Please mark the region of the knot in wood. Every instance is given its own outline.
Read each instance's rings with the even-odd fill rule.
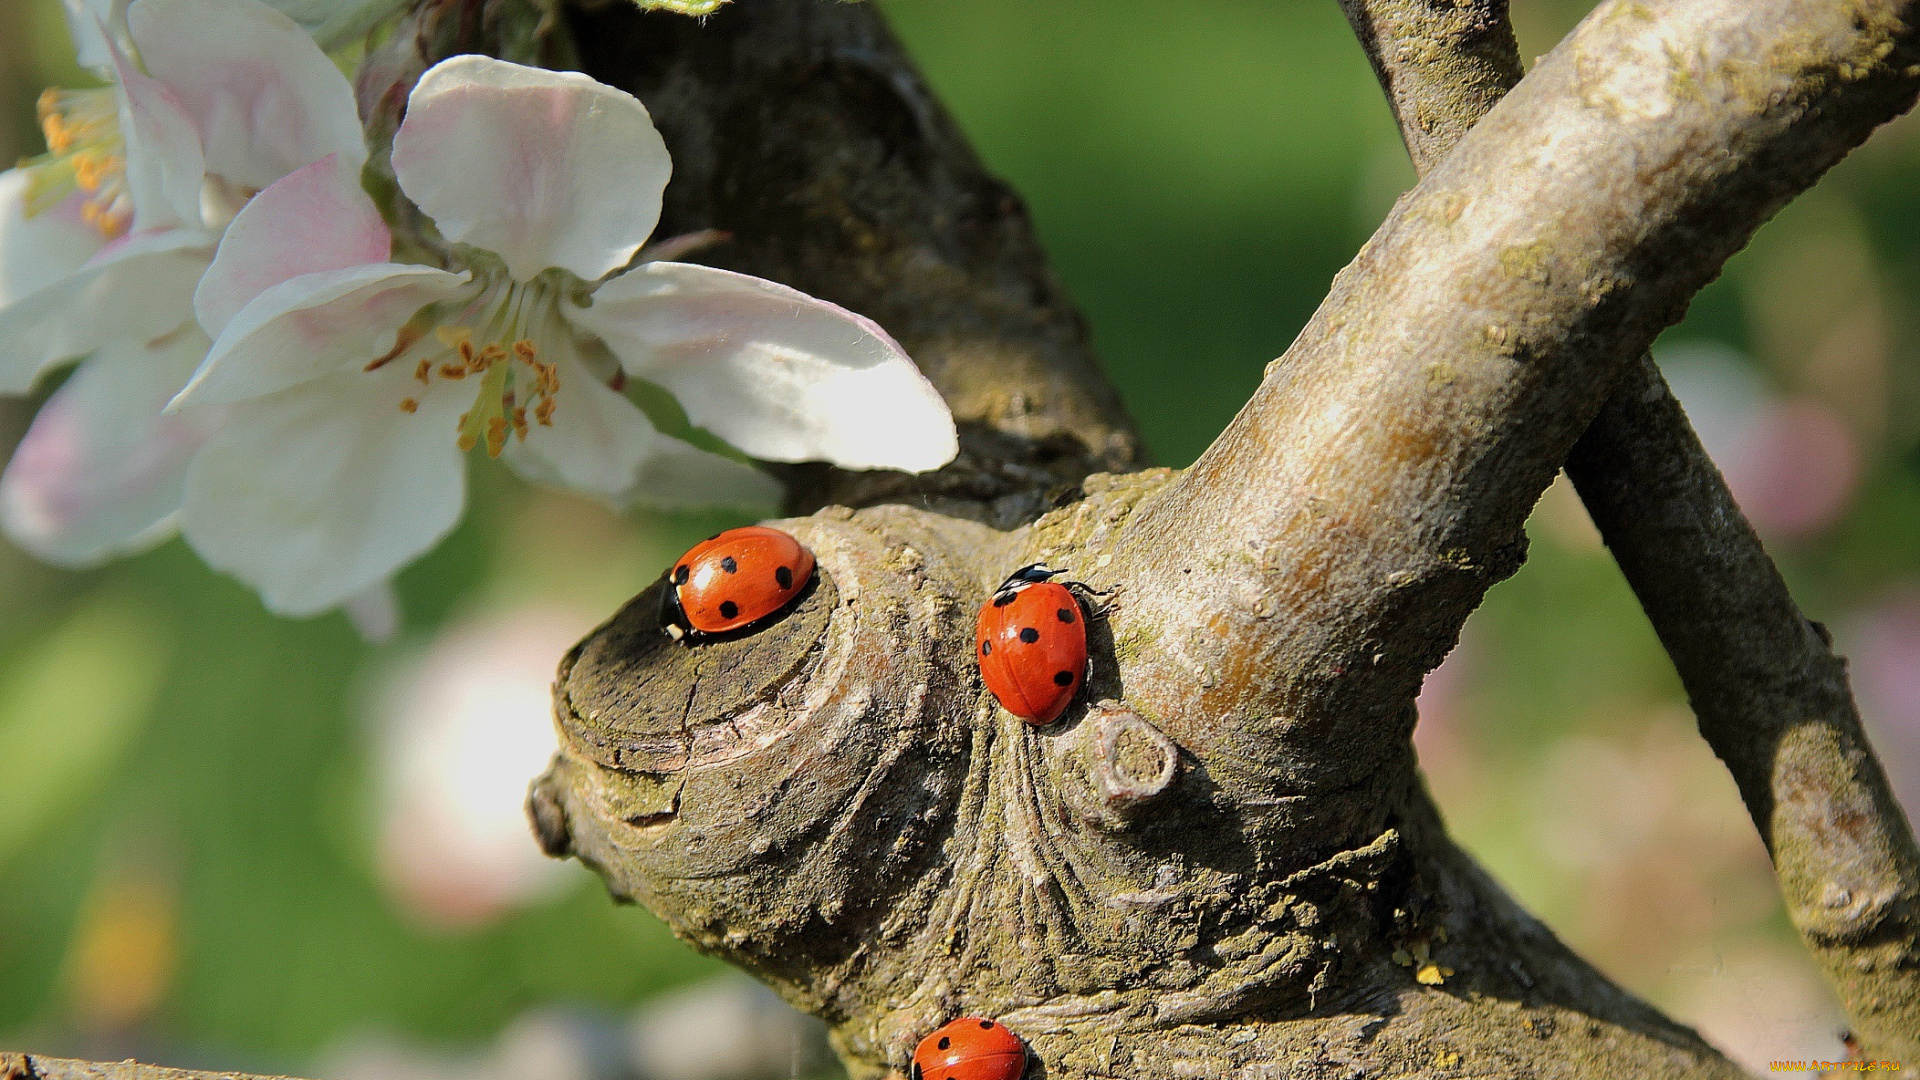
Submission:
[[[816,972],[843,963],[866,939],[892,891],[911,884],[937,827],[949,818],[961,780],[973,687],[969,628],[976,570],[937,554],[952,549],[951,537],[927,535],[916,512],[888,507],[859,515],[829,514],[777,523],[816,555],[816,576],[794,606],[766,624],[687,645],[670,640],[659,626],[660,580],[574,648],[560,665],[554,696],[562,747],[528,799],[536,832],[548,852],[573,854],[599,872],[616,898],[643,903],[684,939],[757,972],[803,1001],[813,993]]]
[[[1055,775],[1070,789],[1061,793],[1090,822],[1114,829],[1123,829],[1136,820],[1140,812],[1171,786],[1179,770],[1179,750],[1173,741],[1121,701],[1103,700],[1092,705],[1083,719],[1059,739],[1054,752],[1075,768],[1056,770]],[[1078,771],[1084,779],[1069,774]],[[1085,784],[1084,793],[1075,789]]]

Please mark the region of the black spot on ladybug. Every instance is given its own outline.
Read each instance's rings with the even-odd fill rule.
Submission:
[[[923,1080],[923,1073],[920,1065],[917,1062],[913,1064],[911,1071],[911,1080]]]
[[[738,569],[737,563],[733,557],[727,556],[722,559],[720,564],[723,571],[729,574],[737,573]]]
[[[995,595],[992,601],[992,606],[997,608],[1006,606],[1014,601],[1017,597],[1018,593],[1013,591],[1007,591]]]
[[[676,567],[673,576],[673,583],[677,586],[686,584],[689,579],[690,573],[689,567],[684,564]]]
[[[1057,686],[1065,687],[1071,684],[1074,680],[1074,674],[1068,670],[1063,670],[1056,673],[1053,680]]]
[[[793,573],[789,567],[781,566],[776,569],[775,575],[777,583],[782,590],[792,589],[793,581]]]
[[[1057,610],[1056,614],[1058,619],[1063,623],[1070,624],[1075,621],[1075,617],[1071,609],[1063,608]]]
[[[1039,639],[1040,635],[1037,629],[1032,627],[1025,627],[1020,630],[1019,635],[1020,640],[1029,644],[1036,643]]]
[[[983,1029],[991,1029],[994,1025],[991,1020],[980,1020],[980,1027]]]
[[[938,1043],[938,1048],[943,1050],[951,1047],[951,1038],[943,1036]]]
[[[992,646],[991,641],[982,640],[981,647],[982,655],[991,655],[992,651]]]
[[[739,612],[739,607],[734,601],[729,600],[721,602],[719,610],[722,616],[727,619],[735,618]]]

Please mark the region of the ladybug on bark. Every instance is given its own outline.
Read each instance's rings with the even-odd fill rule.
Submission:
[[[1063,713],[1084,682],[1088,660],[1084,610],[1070,587],[1050,580],[1061,573],[1036,562],[1014,572],[999,587],[978,614],[975,656],[987,688],[1008,711],[1036,726],[1048,724]]]
[[[921,1042],[914,1052],[911,1080],[1019,1080],[1025,1070],[1027,1053],[1022,1041],[1002,1025],[992,1020],[976,1017],[962,1017],[941,1027]]]
[[[772,528],[753,526],[727,530],[693,547],[678,560],[669,574],[670,587],[662,594],[661,629],[676,641],[695,642],[703,637],[744,628],[769,618],[790,605],[811,579],[816,564],[812,553],[789,534]]]

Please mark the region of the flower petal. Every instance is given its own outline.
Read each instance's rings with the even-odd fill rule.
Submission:
[[[203,327],[216,337],[246,304],[271,287],[301,275],[387,262],[392,238],[378,211],[359,184],[358,170],[348,168],[335,153],[294,171],[261,192],[240,211],[228,228],[213,261],[200,282],[194,298],[195,311]]]
[[[282,393],[237,406],[189,468],[181,519],[181,533],[210,566],[233,574],[258,591],[269,610],[288,616],[313,615],[341,605],[383,581],[436,544],[456,524],[464,505],[464,461],[455,443],[455,424],[472,397],[444,383],[422,393],[407,372],[390,368],[374,373],[352,372],[315,380]],[[407,395],[421,403],[411,416],[396,406]]]
[[[132,37],[149,72],[176,93],[199,131],[205,151],[207,169],[234,183],[259,190],[305,164],[336,153],[349,171],[357,173],[368,157],[350,83],[292,19],[254,0],[135,0],[128,14]]]
[[[390,354],[403,327],[425,306],[454,298],[464,290],[469,276],[418,265],[380,263],[305,275],[272,286],[228,321],[206,361],[171,407],[230,403],[274,393],[307,381],[346,371],[357,371],[375,359]]]
[[[206,237],[183,230],[169,230],[159,234],[127,239],[105,250],[83,269],[0,309],[0,393],[25,393],[45,370],[123,338],[144,342],[169,334],[192,320],[191,295],[210,254],[204,247]]]
[[[956,431],[947,405],[901,349],[877,324],[842,308],[767,280],[694,264],[655,262],[643,264],[599,287],[590,308],[576,310],[572,320],[601,337],[631,375],[652,380],[672,392],[693,421],[755,457],[776,461],[825,460],[846,468],[888,468],[919,472],[941,467],[958,453]]]
[[[780,483],[758,469],[702,450],[658,432],[644,414],[628,400],[593,377],[577,359],[560,360],[560,386],[551,426],[530,425],[525,441],[510,440],[504,458],[529,481],[581,491],[620,509],[636,503],[663,509],[738,507],[771,512],[783,492]]]
[[[0,174],[0,309],[79,270],[106,242],[97,230],[83,221],[75,211],[81,195],[64,204],[28,218],[25,212],[25,194],[31,179],[26,169],[14,169]]]
[[[216,415],[163,416],[160,411],[187,379],[212,344],[197,327],[188,326],[159,348],[123,340],[100,349],[44,404],[0,480],[0,526],[17,545],[47,561],[64,566],[85,566],[148,548],[171,535],[187,466],[217,421]]]
[[[589,281],[625,265],[654,229],[672,164],[644,106],[632,96],[581,74],[529,68],[478,55],[461,55],[439,63],[419,79],[394,142],[392,161],[401,189],[434,220],[445,237],[500,254],[515,279],[528,280],[549,267],[561,267]]]
[[[121,135],[124,143],[124,166],[127,189],[134,208],[133,228],[135,233],[177,227],[201,226],[200,197],[206,169],[201,139],[183,104],[171,89],[144,73],[111,38],[105,40],[113,63],[119,98]]]
[[[76,55],[75,59],[80,66],[104,77],[111,77],[112,60],[105,37],[106,33],[123,32],[128,0],[63,0],[63,6]]]

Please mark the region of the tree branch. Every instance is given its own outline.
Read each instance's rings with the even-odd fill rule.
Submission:
[[[1862,731],[1841,666],[1822,632],[1805,620],[1649,357],[1639,358],[1572,451],[1567,470],[1683,677],[1708,742],[1729,768],[1772,856],[1789,916],[1840,996],[1867,1051],[1885,1057],[1920,1057],[1920,852]],[[1453,6],[1422,0],[1341,0],[1393,105],[1418,171],[1425,174],[1520,77],[1519,58],[1502,0]]]
[[[1385,92],[1417,172],[1424,176],[1524,75],[1509,18],[1507,0],[1464,0],[1458,3],[1435,0],[1340,0],[1341,6]]]
[[[874,318],[899,340],[946,398],[962,430],[962,457],[937,474],[847,473],[816,465],[790,468],[795,510],[904,501],[1010,526],[1026,523],[1089,472],[1137,468],[1142,455],[1132,422],[1091,350],[1086,323],[1052,276],[1020,197],[987,171],[883,21],[862,4],[739,4],[700,21],[620,4],[574,14],[572,26],[584,69],[645,101],[674,154],[675,177],[667,191],[660,235],[719,228],[734,240],[700,257],[720,266],[785,282]]]
[[[1391,214],[1242,412],[1195,465],[1130,520],[1110,574],[1128,584],[1114,634],[1137,645],[1126,677],[1130,700],[1179,726],[1167,732],[1197,753],[1220,753],[1237,764],[1228,783],[1250,795],[1280,782],[1292,793],[1351,788],[1404,750],[1420,679],[1442,658],[1487,587],[1520,565],[1525,516],[1619,376],[1761,223],[1885,120],[1910,106],[1920,82],[1920,39],[1911,2],[1828,3],[1823,0],[1618,1],[1602,5],[1480,122]]]
[[[247,1074],[174,1069],[142,1064],[129,1060],[111,1063],[82,1061],[16,1053],[0,1052],[0,1080],[289,1080],[283,1077],[258,1077]]]
[[[1488,582],[1517,563],[1521,521],[1616,376],[1754,225],[1913,96],[1914,41],[1886,2],[1854,23],[1808,0],[1605,7],[1566,55],[1544,67],[1397,211],[1234,427],[1193,472],[1092,476],[1032,526],[1005,532],[907,506],[834,507],[781,523],[816,552],[820,586],[780,621],[741,640],[669,649],[656,628],[658,583],[568,655],[555,686],[563,748],[529,799],[543,845],[596,867],[616,896],[646,904],[688,942],[747,968],[828,1023],[856,1077],[903,1069],[918,1038],[955,1014],[1002,1016],[1058,1078],[1437,1067],[1459,1045],[1479,1070],[1507,1074],[1732,1076],[1732,1066],[1693,1036],[1610,984],[1527,917],[1446,840],[1411,762],[1412,695]],[[1006,570],[1037,558],[1065,564],[1106,592],[1089,613],[1089,704],[1037,730],[995,707],[975,677],[971,617]],[[824,90],[794,84],[791,64],[744,60],[708,82],[718,119],[664,123],[670,143],[727,127],[728,101],[758,101],[752,132],[795,126],[821,132],[804,161],[833,162],[839,138],[884,172],[887,138],[809,119]],[[728,11],[810,31],[759,42],[768,58],[834,57],[873,37],[863,10],[765,2]],[[861,277],[861,247],[837,239],[842,178],[808,187],[783,219],[822,230],[817,293]],[[678,56],[637,50],[592,73],[626,86],[668,88]],[[755,140],[732,139],[709,175],[738,176],[731,159],[766,162]],[[930,149],[913,126],[901,126],[904,147]]]
[[[1571,476],[1682,677],[1705,738],[1729,769],[1768,849],[1790,918],[1848,1011],[1863,1046],[1875,1056],[1920,1059],[1920,852],[1859,721],[1842,660],[1834,656],[1826,630],[1803,615],[1649,359],[1636,365],[1566,462]]]

